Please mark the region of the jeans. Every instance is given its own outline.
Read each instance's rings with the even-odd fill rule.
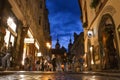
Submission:
[[[10,53],[7,53],[2,59],[2,67],[5,68],[6,67],[5,63],[6,65],[6,60],[7,62],[7,68],[10,68],[10,57],[11,57]]]

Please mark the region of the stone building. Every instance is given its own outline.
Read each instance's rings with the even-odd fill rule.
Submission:
[[[70,38],[68,46],[68,54],[71,54],[71,51],[70,51],[73,45],[72,42],[71,38]]]
[[[70,50],[70,53],[75,55],[78,60],[80,57],[81,56],[85,55],[84,54],[84,33],[82,31],[78,36],[75,32],[74,35],[74,41]]]
[[[61,56],[63,56],[65,52],[66,54],[67,52],[67,50],[62,46],[61,48],[58,38],[55,46],[55,48],[51,49],[51,54],[55,54],[56,57]]]
[[[37,53],[40,51],[44,56],[47,52],[46,53],[47,49],[46,44],[47,42],[51,43],[50,31],[48,17],[48,12],[45,5],[45,0],[11,0],[1,0],[0,3],[0,48],[5,40],[8,46],[10,41],[13,42],[13,45],[15,49],[15,56],[14,56],[16,61],[19,61],[16,63],[20,64],[24,64],[24,58],[28,55],[32,55],[33,61],[34,62],[37,56]]]
[[[120,7],[119,2],[120,4],[120,0],[79,0],[80,4],[80,7],[82,11],[82,15],[81,17],[83,25],[84,31],[84,38],[85,54],[86,60],[85,64],[87,64],[83,67],[86,67],[87,70],[98,70],[109,69],[107,70],[114,69],[118,69],[120,64],[119,59],[120,61],[120,20],[119,16],[120,12],[119,7]]]

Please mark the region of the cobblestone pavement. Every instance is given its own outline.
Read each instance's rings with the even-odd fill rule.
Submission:
[[[20,73],[22,72],[15,72],[17,73],[6,75],[2,75],[0,76],[0,80],[120,80],[120,77],[112,77],[108,76],[110,77],[106,76],[94,75],[80,74],[72,73],[74,74],[70,73],[55,73],[43,72],[45,73],[37,72],[26,72]]]

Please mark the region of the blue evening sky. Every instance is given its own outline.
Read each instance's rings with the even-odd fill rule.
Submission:
[[[64,46],[67,50],[69,42],[71,36],[72,40],[72,43],[74,39],[73,36],[73,35],[75,31],[78,35],[81,32],[83,32],[82,24],[80,20],[80,14],[81,16],[79,5],[78,0],[46,0],[46,6],[49,12],[48,16],[50,24],[50,28],[52,39],[52,48],[55,48],[56,41],[57,37],[58,37],[60,45],[62,46],[60,47]]]

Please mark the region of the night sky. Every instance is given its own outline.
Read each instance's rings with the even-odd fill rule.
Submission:
[[[52,39],[52,48],[55,48],[56,40],[58,37],[59,41],[59,42],[62,48],[63,45],[67,50],[69,42],[71,36],[72,40],[73,43],[73,35],[75,31],[78,35],[81,32],[83,32],[82,24],[80,20],[80,16],[81,14],[80,12],[78,0],[46,0],[46,6],[49,12],[49,13],[48,17],[49,15],[50,28]]]

